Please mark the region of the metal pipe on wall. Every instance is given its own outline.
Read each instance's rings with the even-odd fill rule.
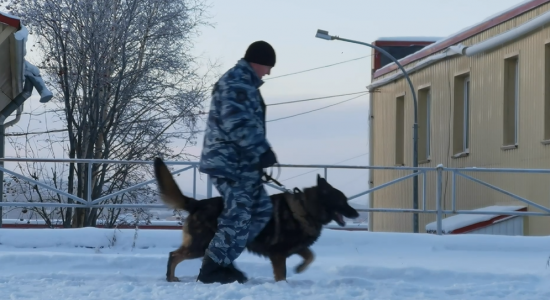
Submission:
[[[40,75],[39,69],[26,61],[24,61],[24,76],[25,80],[22,92],[11,101],[0,113],[0,158],[4,158],[5,154],[5,128],[11,126],[12,126],[18,122],[20,118],[23,103],[32,95],[33,88],[36,88],[41,97],[39,102],[44,103],[50,101],[53,97],[52,92],[46,87],[44,82]],[[0,202],[3,202],[4,194],[4,172],[0,171]],[[5,123],[6,119],[15,111],[18,111],[15,119]],[[0,205],[0,229],[2,226],[2,217],[3,213],[2,208]],[[0,167],[4,168],[4,161],[0,161]]]
[[[455,52],[469,57],[483,52],[492,50],[496,48],[528,34],[541,28],[550,23],[550,11],[532,19],[521,25],[503,33],[471,46],[466,46],[461,44],[448,47]]]

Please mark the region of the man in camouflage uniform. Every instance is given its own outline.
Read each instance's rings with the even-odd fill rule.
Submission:
[[[248,280],[246,276],[234,266],[233,262],[244,250],[248,242],[252,241],[264,227],[272,216],[272,204],[261,179],[263,170],[277,163],[276,157],[266,137],[266,127],[265,123],[266,107],[258,87],[263,84],[262,77],[270,72],[275,63],[276,58],[274,49],[265,41],[256,41],[249,46],[243,58],[220,78],[213,88],[212,97],[202,150],[199,170],[209,175],[214,185],[224,200],[225,207],[218,219],[218,229],[206,252],[198,279],[204,283],[228,283],[236,281],[242,283]]]

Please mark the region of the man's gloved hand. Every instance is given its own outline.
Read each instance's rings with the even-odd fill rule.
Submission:
[[[260,156],[260,167],[263,168],[261,169],[270,167],[277,163],[277,159],[275,154],[270,147],[269,149]]]

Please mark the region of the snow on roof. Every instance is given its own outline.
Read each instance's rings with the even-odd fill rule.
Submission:
[[[402,63],[402,61],[420,52],[433,47],[458,35],[480,24],[476,24],[471,26],[470,26],[463,29],[448,36],[443,38],[439,38],[432,43],[415,52],[411,53],[408,55],[402,58],[398,59],[399,62]],[[382,70],[391,66],[395,65],[394,61],[389,63],[378,70]]]
[[[444,38],[442,37],[433,37],[413,36],[402,36],[398,37],[380,37],[375,40],[378,41],[402,41],[421,42],[435,42],[440,40]]]
[[[14,33],[14,36],[17,41],[20,41],[26,43],[26,42],[28,39],[29,34],[28,30],[25,26],[21,25],[19,30],[18,31]]]
[[[21,22],[20,18],[4,12],[0,12],[0,22],[16,28],[19,29]]]
[[[483,20],[473,24],[451,34],[446,37],[439,39],[433,43],[428,45],[422,49],[416,52],[410,54],[398,60],[400,63],[407,58],[418,53],[419,52],[427,50],[464,33],[469,30],[473,28],[481,25],[497,17],[509,12],[535,0],[525,0],[521,2],[504,10],[498,12],[488,17]],[[396,64],[393,62],[391,62],[386,65],[377,71],[383,70]],[[468,37],[464,38],[467,39]]]
[[[500,215],[482,214],[459,214],[446,218],[442,220],[442,233],[450,233],[458,229],[478,223],[490,220]],[[525,208],[525,206],[489,206],[484,208],[474,209],[474,211],[492,211],[505,212],[516,211]],[[437,222],[435,221],[426,225],[426,231],[437,231]]]
[[[493,14],[490,16],[484,19],[483,20],[466,27],[444,38],[442,38],[434,43],[427,46],[424,49],[433,47],[443,41],[448,40],[465,32],[473,28],[493,19],[511,11],[529,2],[533,1],[535,0],[525,0],[517,4],[512,6]]]
[[[7,17],[11,19],[20,20],[20,18],[10,14],[4,12],[0,12],[0,15]]]
[[[501,15],[517,8],[529,2],[531,2],[534,0],[524,0],[512,6],[498,12],[486,18],[481,22],[480,23],[487,21],[488,21]]]

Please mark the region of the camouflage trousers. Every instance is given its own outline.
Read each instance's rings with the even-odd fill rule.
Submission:
[[[224,178],[212,176],[212,182],[224,200],[225,206],[218,219],[218,228],[205,253],[217,263],[225,266],[231,264],[244,250],[247,244],[255,238],[270,220],[272,216],[273,206],[270,198],[265,190],[259,172],[257,177],[252,175],[248,180],[244,180],[237,182]]]

